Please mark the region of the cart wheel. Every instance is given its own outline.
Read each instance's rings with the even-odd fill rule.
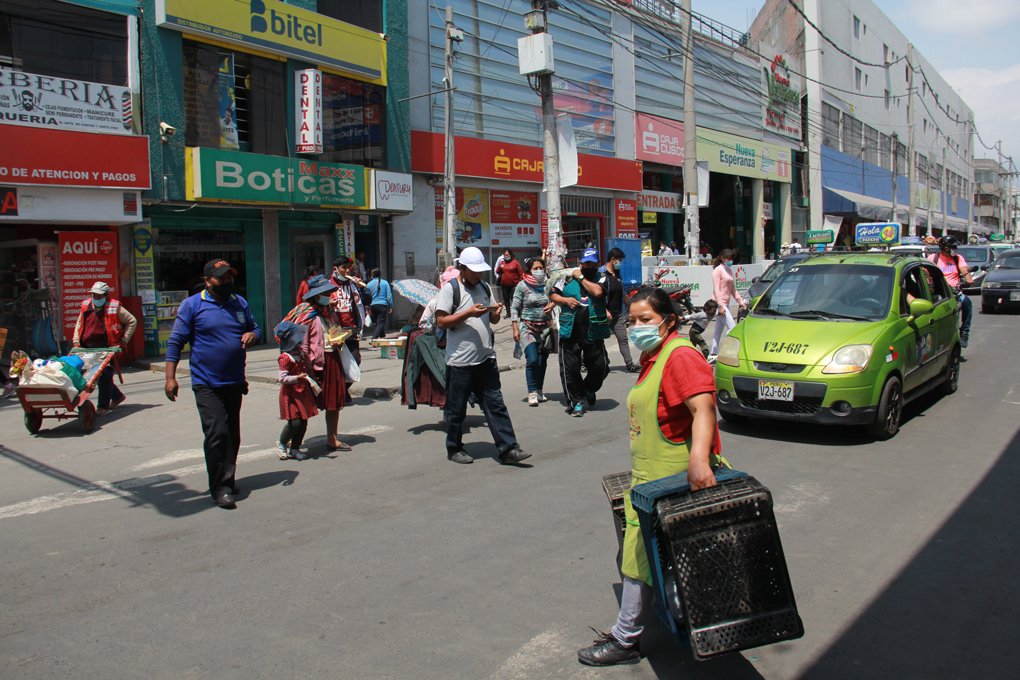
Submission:
[[[40,431],[43,420],[42,412],[33,410],[24,414],[24,424],[29,433],[36,434]]]
[[[85,400],[78,408],[78,420],[84,432],[89,433],[94,429],[96,417],[96,410],[94,405],[91,401]]]

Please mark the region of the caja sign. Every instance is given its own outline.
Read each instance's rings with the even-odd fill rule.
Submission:
[[[370,208],[365,168],[361,166],[273,156],[206,148],[186,148],[186,193],[188,200],[195,200],[263,204],[286,204],[354,208]]]

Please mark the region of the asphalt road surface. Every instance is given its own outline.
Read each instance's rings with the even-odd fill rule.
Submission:
[[[1020,362],[1015,343],[1020,317],[977,315],[957,395],[912,405],[898,437],[876,444],[855,431],[781,425],[724,428],[724,451],[734,466],[754,475],[771,489],[805,634],[802,639],[697,663],[652,621],[642,644],[647,658],[640,665],[595,670],[578,665],[574,653],[615,620],[619,589],[612,518],[599,479],[629,467],[624,402],[633,376],[614,370],[594,411],[582,419],[569,418],[555,402],[527,408],[522,370],[502,374],[519,441],[534,455],[526,468],[500,467],[478,410],[469,415],[468,451],[479,459],[468,467],[446,462],[438,410],[362,400],[342,413],[341,428],[354,451],[326,454],[321,416],[309,428],[313,460],[277,461],[273,445],[280,429],[276,389],[255,384],[245,402],[239,475],[242,497],[233,512],[215,508],[205,491],[199,422],[187,382],[177,404],[165,401],[160,375],[140,372],[126,376],[128,401],[87,436],[72,422],[47,421],[38,437],[27,434],[15,399],[0,402],[0,667],[1,678],[492,678],[980,678],[1014,677],[1020,661],[1016,637],[1020,520],[1015,503],[1020,455]]]

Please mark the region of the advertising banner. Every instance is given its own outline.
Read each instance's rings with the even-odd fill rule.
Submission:
[[[642,268],[643,281],[660,275],[659,282],[666,287],[691,287],[691,302],[699,308],[713,296],[712,266],[653,266]],[[733,273],[736,290],[746,299],[745,291],[749,288],[754,277],[760,276],[763,272],[765,267],[761,264],[733,265]]]
[[[638,238],[638,223],[637,219],[638,207],[638,203],[636,200],[624,199],[616,199],[614,203],[616,223],[616,233],[618,238]]]
[[[234,59],[231,53],[220,57],[220,64],[218,72],[219,106],[220,148],[236,150],[240,148],[239,143],[236,119],[236,105],[234,85]]]
[[[414,210],[414,204],[412,186],[412,175],[375,170],[372,173],[373,179],[372,208],[379,210],[403,211],[410,212]]]
[[[455,137],[456,175],[534,182],[540,184],[544,182],[543,148],[465,137]],[[578,153],[578,185],[584,187],[602,188],[626,191],[642,191],[642,162]],[[445,152],[444,134],[413,130],[411,134],[412,166],[413,171],[440,175],[444,174]]]
[[[322,83],[322,72],[317,69],[304,69],[295,72],[295,99],[296,105],[295,128],[295,152],[318,154],[323,152],[322,114],[323,110]]]
[[[386,43],[383,35],[277,0],[225,1],[195,0],[155,0],[156,24],[161,27],[188,33],[204,35],[218,40],[284,55],[300,61],[332,67],[365,81],[386,85],[385,57]]]
[[[876,245],[887,246],[899,244],[901,231],[901,225],[898,223],[860,223],[855,226],[855,245]]]
[[[369,192],[367,184],[367,172],[363,166],[333,163],[206,148],[187,147],[185,151],[186,193],[188,200],[224,201],[260,204],[288,204],[354,208],[369,208]]]
[[[707,159],[709,171],[726,174],[784,182],[792,182],[792,161],[790,148],[783,147],[698,127],[697,133],[698,158]]]
[[[130,88],[90,82],[46,76],[13,70],[7,67],[0,67],[0,121],[14,125],[55,129],[64,129],[125,135],[132,134],[133,115]]]
[[[99,190],[75,188],[36,186],[8,187],[0,186],[0,223],[10,220],[41,222],[49,221],[70,224],[76,223],[131,224],[141,219],[141,194],[137,191]]]
[[[834,232],[831,230],[817,230],[813,231],[807,231],[805,236],[807,244],[811,245],[818,244],[831,244],[835,239]]]
[[[643,113],[635,113],[636,159],[679,167],[683,165],[685,156],[684,149],[685,140],[683,123]]]
[[[11,186],[0,186],[0,217],[19,217],[17,187]]]
[[[91,188],[150,189],[148,136],[137,136],[95,134],[76,131],[31,128],[0,124],[0,184],[65,186]]]
[[[141,298],[143,319],[141,321],[146,343],[159,344],[158,330],[154,247],[154,239],[151,224],[147,223],[141,223],[134,226],[132,239],[135,276],[135,286],[137,293]]]
[[[538,209],[539,201],[538,194],[534,192],[489,191],[491,242],[493,247],[536,248],[540,246],[541,240]]]
[[[489,191],[485,189],[456,188],[455,245],[459,248],[471,246],[482,248],[489,247],[491,243],[489,209]],[[436,223],[437,245],[442,246],[444,242],[443,205],[443,188],[435,187]]]
[[[59,231],[58,236],[61,312],[63,336],[68,342],[72,341],[74,328],[83,300],[91,296],[90,289],[95,282],[102,281],[116,289],[118,285],[118,245],[116,232],[83,232]]]
[[[801,137],[801,105],[800,76],[795,74],[800,70],[799,63],[789,55],[778,51],[771,47],[762,45],[758,50],[769,57],[762,59],[761,64],[767,97],[764,108],[763,122],[765,129],[799,141]]]
[[[348,218],[344,220],[336,225],[336,232],[337,240],[336,249],[338,256],[355,257],[355,225],[353,219]]]

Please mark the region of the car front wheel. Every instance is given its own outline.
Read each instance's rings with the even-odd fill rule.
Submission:
[[[878,440],[888,440],[897,434],[901,422],[903,407],[903,396],[902,387],[899,377],[891,376],[885,384],[880,400],[875,422],[868,426],[869,433]]]

